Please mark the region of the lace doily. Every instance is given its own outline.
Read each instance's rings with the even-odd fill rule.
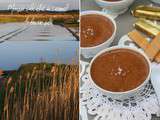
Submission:
[[[89,68],[87,64],[82,62],[80,63],[83,68],[85,68],[81,74],[80,79],[81,77],[82,84],[80,88],[80,107],[81,105],[80,113],[82,120],[88,120],[88,114],[94,116],[94,120],[151,120],[152,114],[157,114],[155,115],[159,116],[160,110],[159,103],[158,105],[157,97],[150,81],[141,92],[140,90],[136,95],[135,95],[124,100],[113,99],[108,96],[105,95],[100,91],[96,89],[89,79],[88,72]],[[127,45],[133,47],[137,47],[128,37],[127,35],[120,40],[119,45]],[[151,63],[154,64],[156,63]]]

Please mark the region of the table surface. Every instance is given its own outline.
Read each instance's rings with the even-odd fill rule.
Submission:
[[[126,34],[130,31],[134,29],[133,26],[133,24],[136,20],[136,18],[131,15],[130,10],[134,8],[135,6],[140,5],[144,5],[151,4],[150,0],[136,0],[130,7],[128,11],[123,14],[119,16],[115,19],[116,21],[117,26],[117,30],[116,39],[115,37],[114,41],[111,46],[119,44],[118,43],[118,42],[122,36]],[[101,11],[101,8],[97,6],[97,4],[93,1],[95,0],[81,0],[81,11],[90,10],[97,10]],[[90,60],[91,59],[87,59],[83,58],[83,56],[80,57],[81,60],[89,62]],[[160,120],[160,118],[153,117],[153,119],[151,120]],[[89,120],[92,120],[93,118],[92,116],[88,115]]]

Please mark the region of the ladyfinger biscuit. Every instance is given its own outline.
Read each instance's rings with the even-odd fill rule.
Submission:
[[[153,22],[149,21],[145,19],[139,19],[134,25],[135,28],[140,31],[146,34],[147,35],[151,36],[149,37],[153,37],[157,36],[157,35],[160,31],[159,25],[157,25]]]
[[[131,31],[133,32],[128,33],[129,38],[131,38],[137,45],[143,49],[145,49],[149,43],[143,35],[136,30]]]
[[[155,48],[150,44],[148,44],[146,48],[144,50],[147,55],[152,62],[159,51],[159,49]]]
[[[160,63],[160,33],[152,40],[151,44],[152,46],[159,49],[159,51],[155,58],[155,61],[159,63]]]
[[[156,55],[155,60],[158,64],[159,62],[160,64],[160,52]]]
[[[159,49],[160,51],[160,33],[156,34],[158,35],[149,43],[156,49]]]
[[[147,46],[144,50],[150,59],[153,60],[157,55],[160,50],[160,33],[158,33],[158,34]]]
[[[155,37],[151,43],[149,43],[145,37],[140,33],[137,31],[135,30],[131,32],[127,35],[138,45],[138,46],[142,48],[150,59],[150,60],[154,60],[155,56],[156,56],[160,49],[160,45],[156,43],[159,41],[156,39],[159,39],[159,36],[160,34],[159,34]]]

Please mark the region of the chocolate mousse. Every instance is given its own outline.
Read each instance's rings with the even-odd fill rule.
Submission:
[[[149,73],[149,65],[145,57],[140,54],[139,53],[129,49],[114,49],[116,50],[109,51],[102,54],[95,59],[91,67],[91,76],[95,83],[100,87],[106,90],[114,92],[124,92],[136,88],[143,83],[146,79]]]
[[[81,25],[80,23],[81,29],[80,27],[81,31],[80,33],[81,37],[81,47],[91,47],[101,44],[107,40],[111,37],[114,31],[114,26],[111,20],[106,17],[102,15],[94,14],[88,14],[86,15],[82,15],[81,18]]]

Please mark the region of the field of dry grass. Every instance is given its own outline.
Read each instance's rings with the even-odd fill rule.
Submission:
[[[45,22],[57,20],[55,21],[63,21],[61,20],[69,22],[72,21],[77,20],[79,19],[79,15],[78,12],[76,13],[55,13],[51,14],[47,13],[49,14],[45,13],[46,14],[42,13],[26,14],[10,14],[0,13],[0,23],[13,22],[17,22],[32,21],[41,21]]]
[[[3,120],[78,120],[79,102],[78,103],[79,97],[78,92],[79,70],[78,65],[64,65],[48,64],[42,63],[44,64],[37,64],[25,65],[21,67],[18,71],[11,76],[6,77],[5,80],[4,84],[1,86],[0,91],[0,119]]]

